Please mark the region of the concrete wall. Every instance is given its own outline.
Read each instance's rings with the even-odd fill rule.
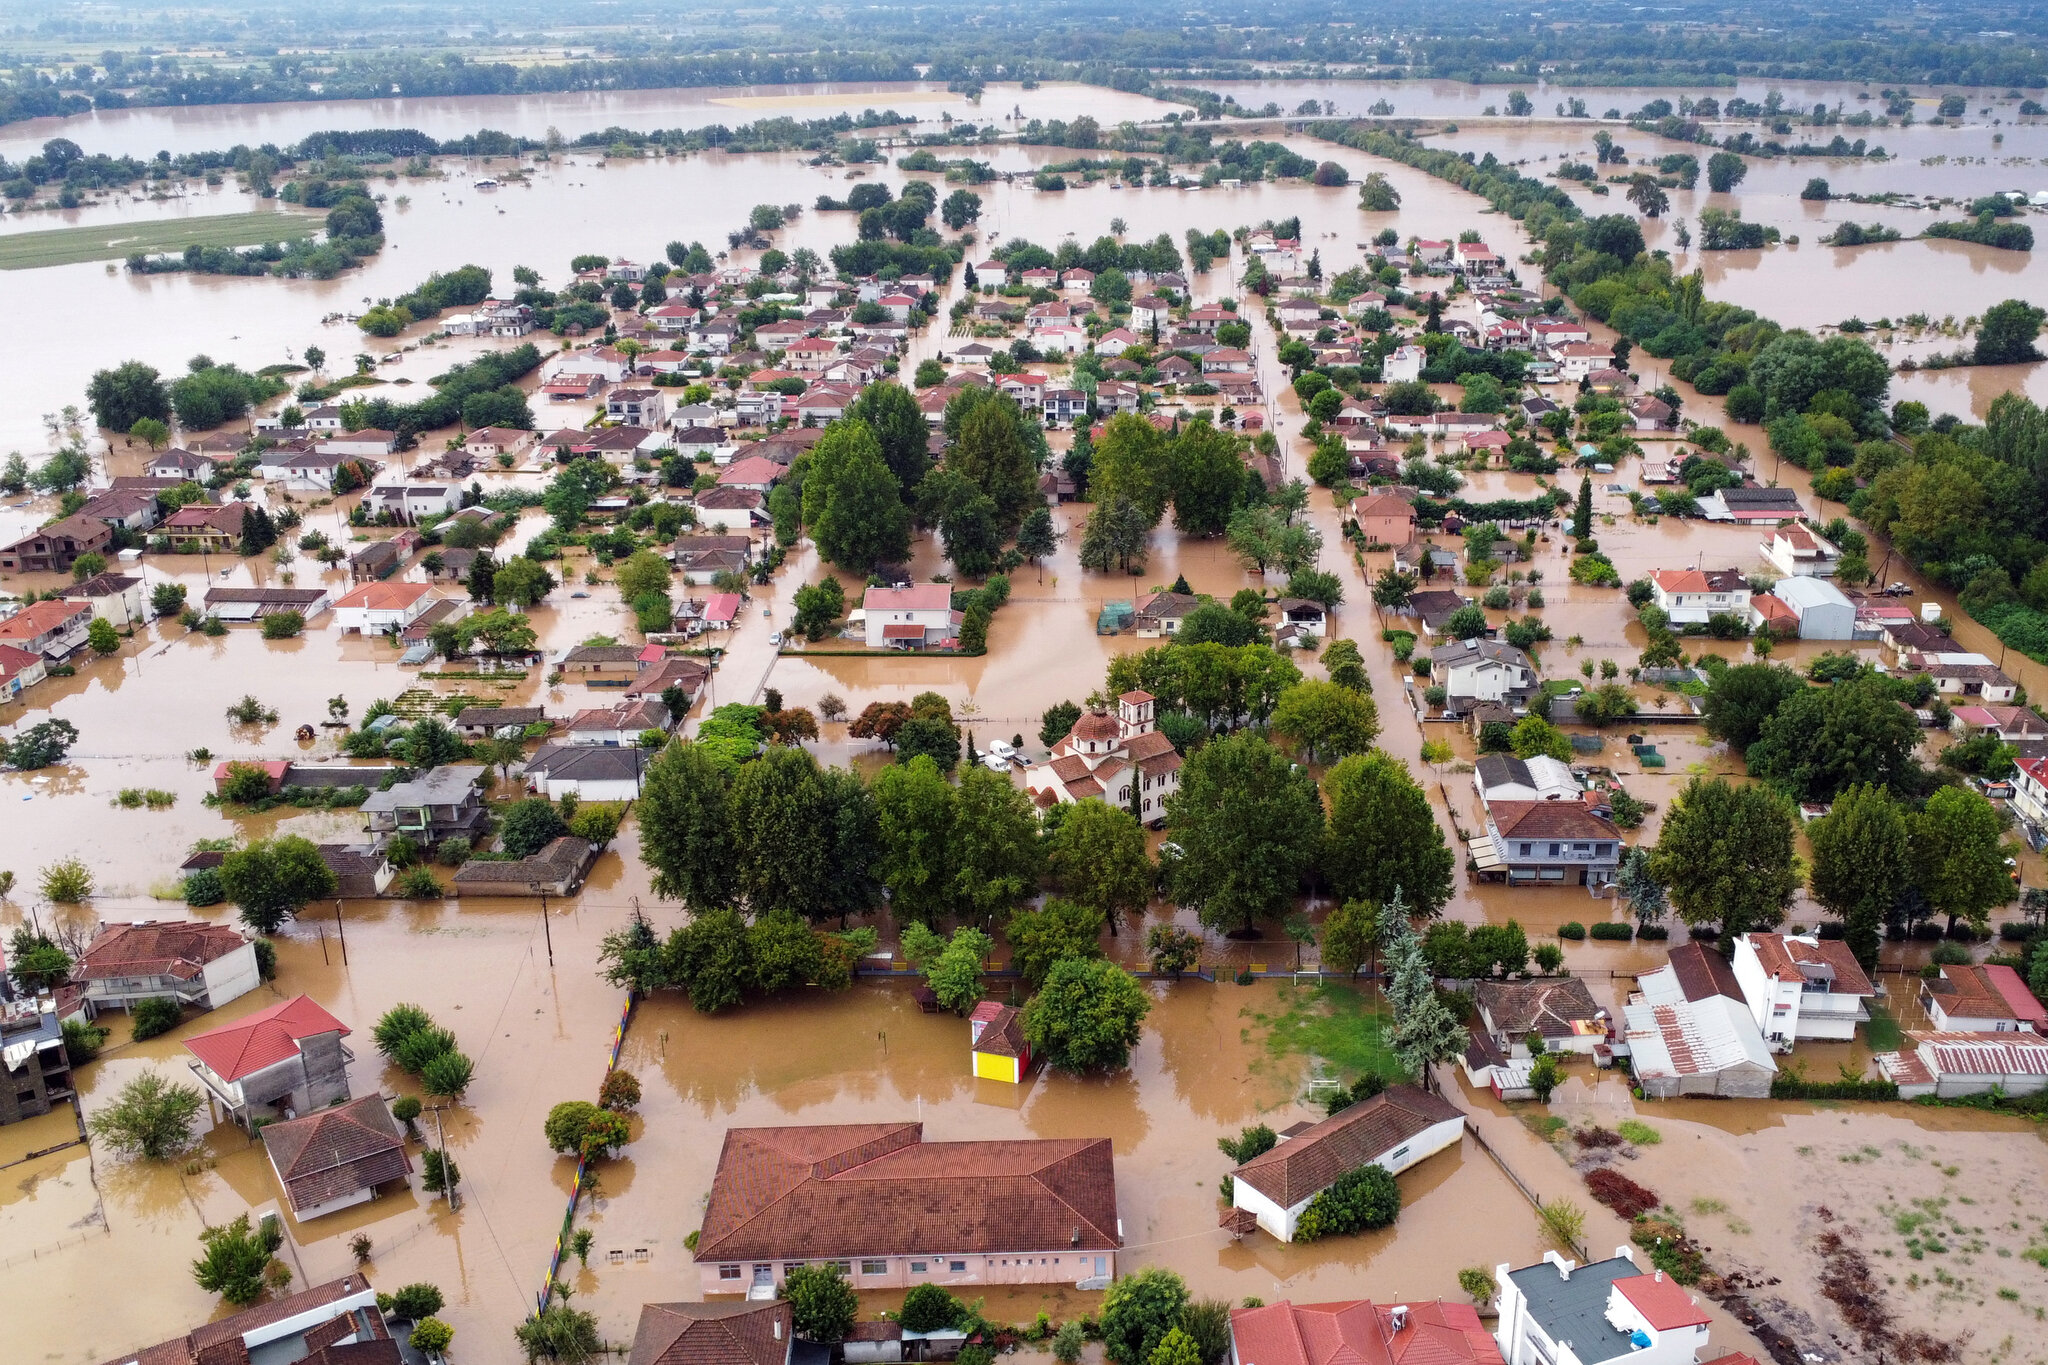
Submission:
[[[208,1008],[217,1008],[257,988],[262,983],[254,943],[248,943],[204,966],[203,972]]]
[[[1054,1251],[989,1254],[935,1254],[843,1258],[851,1271],[844,1277],[858,1290],[904,1289],[924,1281],[944,1286],[968,1286],[990,1284],[1072,1284],[1082,1279],[1116,1275],[1116,1251],[1078,1251],[1069,1247]],[[700,1261],[700,1286],[706,1297],[744,1295],[754,1282],[756,1266],[765,1266],[778,1286],[789,1269],[802,1263],[825,1264],[828,1258],[812,1257],[803,1262],[794,1258],[735,1262]],[[725,1278],[721,1268],[737,1266],[737,1278]],[[880,1268],[872,1273],[866,1268],[870,1262],[880,1262]]]

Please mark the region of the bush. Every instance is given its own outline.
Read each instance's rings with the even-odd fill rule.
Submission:
[[[602,1109],[626,1114],[636,1109],[642,1097],[641,1085],[632,1073],[622,1070],[612,1070],[605,1078],[600,1087],[598,1104]]]
[[[1581,923],[1571,920],[1560,925],[1557,930],[1557,936],[1561,939],[1576,941],[1584,940],[1587,936],[1586,927]]]
[[[391,1294],[378,1296],[379,1307],[391,1315],[410,1322],[417,1322],[437,1314],[444,1305],[444,1296],[437,1286],[425,1281],[403,1286]]]
[[[1887,1080],[1841,1079],[1833,1081],[1810,1081],[1801,1076],[1782,1069],[1774,1076],[1771,1087],[1771,1098],[1800,1100],[1811,1099],[1829,1099],[1879,1101],[1892,1101],[1898,1099],[1898,1088],[1894,1082]]]
[[[922,1283],[912,1287],[906,1294],[899,1316],[900,1325],[907,1331],[926,1332],[950,1329],[959,1325],[963,1310],[960,1301],[946,1289],[929,1283]]]
[[[412,1124],[422,1111],[421,1101],[415,1096],[408,1095],[400,1097],[391,1104],[392,1117],[402,1123]]]
[[[431,1025],[413,1032],[401,1042],[392,1059],[400,1069],[415,1076],[422,1075],[426,1067],[435,1059],[454,1050],[457,1042],[450,1031]]]
[[[110,1033],[107,1029],[90,1024],[81,1019],[66,1019],[61,1026],[67,1060],[74,1068],[95,1059]]]
[[[1638,940],[1645,941],[1663,941],[1668,940],[1670,932],[1668,926],[1652,924],[1640,926],[1636,932]]]
[[[474,1063],[459,1050],[451,1050],[433,1058],[420,1073],[422,1088],[430,1095],[458,1101],[474,1078]]]
[[[1585,1177],[1588,1188],[1596,1200],[1607,1206],[1624,1219],[1630,1220],[1655,1210],[1661,1202],[1652,1191],[1610,1168],[1602,1167],[1589,1172]]]
[[[373,1031],[373,1037],[378,1049],[388,1061],[397,1062],[400,1047],[415,1033],[433,1028],[433,1020],[425,1010],[414,1004],[402,1003],[393,1007],[381,1016]]]
[[[1634,926],[1627,922],[1596,922],[1590,926],[1590,937],[1596,940],[1621,941],[1631,941],[1634,936]]]
[[[182,1011],[178,1001],[171,997],[150,997],[135,1002],[131,1008],[134,1041],[141,1041],[164,1034],[177,1027],[181,1020]]]
[[[210,868],[194,870],[186,876],[183,883],[183,896],[189,907],[204,907],[221,903],[225,896],[218,871]]]
[[[1375,1164],[1349,1171],[1312,1200],[1298,1222],[1296,1240],[1311,1241],[1327,1236],[1342,1235],[1389,1226],[1398,1218],[1402,1196],[1395,1179],[1385,1168]]]
[[[1563,951],[1555,944],[1537,944],[1533,951],[1534,964],[1540,973],[1547,974],[1555,973],[1561,968],[1563,961]]]

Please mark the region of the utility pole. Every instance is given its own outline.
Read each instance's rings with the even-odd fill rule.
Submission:
[[[342,901],[337,897],[336,909],[337,933],[339,937],[344,966],[348,966],[348,958],[342,914]]]
[[[443,1184],[443,1194],[447,1199],[452,1212],[459,1207],[456,1192],[456,1185],[446,1152],[445,1137],[441,1115],[444,1106],[437,1104],[433,1110],[436,1120],[437,1140],[440,1153]]]
[[[541,904],[541,911],[548,958],[552,969],[554,961],[547,903],[547,893],[537,879],[529,883],[530,889],[540,896]]]

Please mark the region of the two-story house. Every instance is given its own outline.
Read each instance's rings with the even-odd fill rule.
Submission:
[[[1713,615],[1732,614],[1746,623],[1751,594],[1746,577],[1732,569],[1705,570],[1694,568],[1680,570],[1658,569],[1650,574],[1654,604],[1666,613],[1673,625],[1705,625]]]
[[[863,599],[865,640],[869,648],[916,649],[950,645],[958,636],[962,616],[951,608],[951,588],[945,584],[918,584],[903,588],[867,587]]]
[[[89,626],[95,614],[89,602],[65,600],[45,600],[30,604],[0,623],[0,643],[35,653],[50,662],[61,662],[86,646]]]
[[[74,1096],[75,1086],[58,1010],[49,999],[31,998],[0,1001],[0,1126],[41,1115]]]
[[[1605,886],[1614,881],[1624,849],[1618,827],[1580,801],[1565,800],[1505,801],[1490,802],[1485,809],[1492,856],[1478,858],[1481,874],[1502,877],[1511,885],[1535,884]]]
[[[109,572],[100,573],[62,589],[60,595],[65,602],[84,602],[98,618],[107,620],[118,629],[141,624],[149,619],[147,604],[148,595],[142,578]]]
[[[619,386],[612,389],[606,396],[606,415],[608,419],[650,429],[659,429],[665,424],[667,407],[666,393],[660,388]]]
[[[295,1117],[350,1098],[346,1066],[354,1058],[341,1040],[351,1032],[347,1026],[303,994],[185,1040],[194,1060],[190,1067],[209,1095],[236,1124],[248,1128],[253,1121]]]
[[[1783,576],[1809,576],[1830,577],[1834,575],[1841,557],[1839,549],[1804,525],[1794,522],[1775,527],[1768,538],[1759,547],[1764,557]]]
[[[1446,688],[1448,709],[1461,713],[1482,702],[1510,704],[1525,701],[1536,687],[1536,669],[1526,652],[1507,644],[1481,639],[1453,641],[1431,649],[1431,679]]]
[[[1402,345],[1386,356],[1382,363],[1382,378],[1386,383],[1417,382],[1426,363],[1426,354],[1420,346]]]
[[[112,540],[112,527],[84,510],[32,532],[16,541],[0,547],[0,570],[12,572],[66,572],[81,554],[107,552]]]
[[[378,837],[402,833],[421,843],[436,843],[453,836],[472,837],[487,818],[481,796],[480,781],[485,770],[481,764],[449,764],[434,769],[423,776],[371,793],[361,808],[368,819],[367,829]]]
[[[2048,758],[2026,758],[2018,761],[2013,781],[2014,792],[2011,803],[2013,810],[2037,830],[2048,830]]]
[[[1848,1041],[1853,1038],[1856,1024],[1870,1018],[1864,1002],[1876,994],[1870,980],[1844,941],[1771,933],[1748,933],[1737,938],[1731,966],[1746,1002],[1767,1044],[1775,1051],[1788,1052],[1799,1039]]]
[[[141,920],[128,923],[102,925],[72,970],[72,981],[84,988],[84,1003],[89,1014],[112,1008],[128,1008],[138,999],[168,996],[187,1006],[203,1010],[214,1009],[255,989],[261,980],[254,943],[232,926],[185,921],[162,922]]]
[[[1546,1252],[1543,1261],[1517,1270],[1504,1263],[1494,1269],[1498,1295],[1495,1337],[1506,1365],[1600,1365],[1625,1358],[1629,1365],[1692,1365],[1708,1340],[1710,1317],[1685,1289],[1660,1271],[1642,1274],[1635,1265],[1631,1248],[1624,1245],[1609,1259],[1580,1266],[1556,1252]]]

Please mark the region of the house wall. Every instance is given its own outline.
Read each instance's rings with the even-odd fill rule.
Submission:
[[[983,1254],[943,1253],[846,1258],[837,1262],[848,1281],[858,1290],[904,1289],[924,1281],[948,1287],[988,1284],[1071,1284],[1084,1279],[1116,1275],[1116,1254],[1113,1250],[1085,1251],[1063,1248],[1056,1251]],[[808,1261],[793,1257],[734,1262],[707,1261],[699,1263],[701,1289],[706,1297],[744,1295],[762,1271],[779,1286],[788,1271]],[[836,1264],[827,1258],[810,1257],[808,1264]]]
[[[975,1050],[972,1054],[973,1064],[973,1074],[978,1078],[1005,1082],[1015,1084],[1021,1082],[1021,1058],[998,1055]]]
[[[1378,1165],[1396,1175],[1461,1140],[1465,1122],[1461,1116],[1434,1124],[1412,1137],[1380,1153],[1361,1165]],[[1242,1179],[1233,1182],[1233,1206],[1254,1212],[1260,1227],[1282,1241],[1290,1241],[1302,1215],[1320,1190],[1291,1206],[1284,1208]]]
[[[1943,1073],[1938,1075],[1930,1092],[1944,1098],[1988,1093],[1995,1089],[2007,1095],[2026,1095],[2038,1093],[2048,1086],[2048,1079],[2038,1075],[2024,1075]],[[1901,1093],[1903,1098],[1906,1090],[1902,1088]]]
[[[563,794],[574,793],[583,801],[609,802],[631,801],[639,796],[639,784],[631,779],[598,780],[561,779],[550,777],[544,782],[544,791],[550,799],[559,799]]]
[[[257,988],[262,983],[254,943],[248,943],[205,965],[202,972],[205,990],[205,1008],[217,1008]]]

